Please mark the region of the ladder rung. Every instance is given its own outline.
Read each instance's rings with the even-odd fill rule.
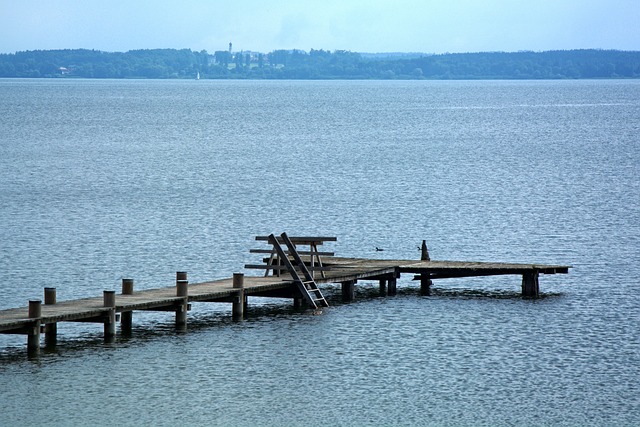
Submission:
[[[286,245],[289,250],[287,255],[280,244],[280,241],[272,234],[268,236],[268,240],[273,246],[273,248],[279,257],[284,263],[286,268],[289,272],[300,291],[310,304],[317,308],[317,303],[325,307],[329,307],[328,303],[322,294],[309,270],[305,265],[298,252],[286,234],[282,232],[282,240]],[[292,256],[294,262],[291,262],[288,255]],[[300,273],[305,277],[300,278]]]

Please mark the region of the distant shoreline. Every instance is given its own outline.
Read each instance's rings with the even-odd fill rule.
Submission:
[[[588,49],[538,52],[529,51],[432,54],[408,53],[361,53],[339,50],[333,52],[322,50],[277,50],[269,53],[218,51],[212,54],[205,51],[196,52],[189,49],[154,49],[123,52],[107,52],[84,49],[42,50],[0,54],[0,78],[86,78],[119,79],[197,79],[316,80],[545,80],[568,79],[640,79],[640,51],[627,51]]]

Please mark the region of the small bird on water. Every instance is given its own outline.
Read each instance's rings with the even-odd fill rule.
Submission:
[[[384,251],[384,249],[382,248],[380,248],[376,246],[375,250],[378,251]]]

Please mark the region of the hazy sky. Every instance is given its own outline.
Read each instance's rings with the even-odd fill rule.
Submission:
[[[210,51],[225,50],[232,41],[234,51],[245,50],[267,52],[277,49],[341,49],[359,52],[424,52],[428,53],[572,49],[589,48],[640,50],[640,0],[325,0],[319,1],[247,0],[0,0],[0,53],[10,53],[23,50],[88,48],[106,51],[159,48],[185,48]]]

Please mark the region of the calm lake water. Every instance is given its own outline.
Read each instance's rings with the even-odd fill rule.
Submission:
[[[521,299],[519,276],[436,281],[432,296],[420,296],[409,274],[400,280],[398,297],[379,298],[376,283],[361,283],[353,304],[341,304],[338,285],[326,289],[332,306],[320,315],[293,310],[289,300],[251,299],[247,321],[231,323],[229,304],[194,304],[187,333],[175,332],[171,313],[134,313],[134,335],[104,344],[100,324],[59,324],[59,346],[28,360],[25,336],[0,335],[0,425],[56,425],[385,426],[640,426],[640,81],[383,81],[129,81],[0,79],[0,309],[23,306],[49,286],[57,287],[58,300],[101,295],[104,289],[119,289],[122,277],[135,278],[136,290],[172,285],[176,271],[187,270],[191,282],[227,277],[257,258],[249,252],[255,235],[286,231],[291,235],[336,235],[339,241],[328,247],[340,255],[417,259],[419,242],[426,238],[432,259],[572,264],[570,275],[540,276],[541,300]]]

